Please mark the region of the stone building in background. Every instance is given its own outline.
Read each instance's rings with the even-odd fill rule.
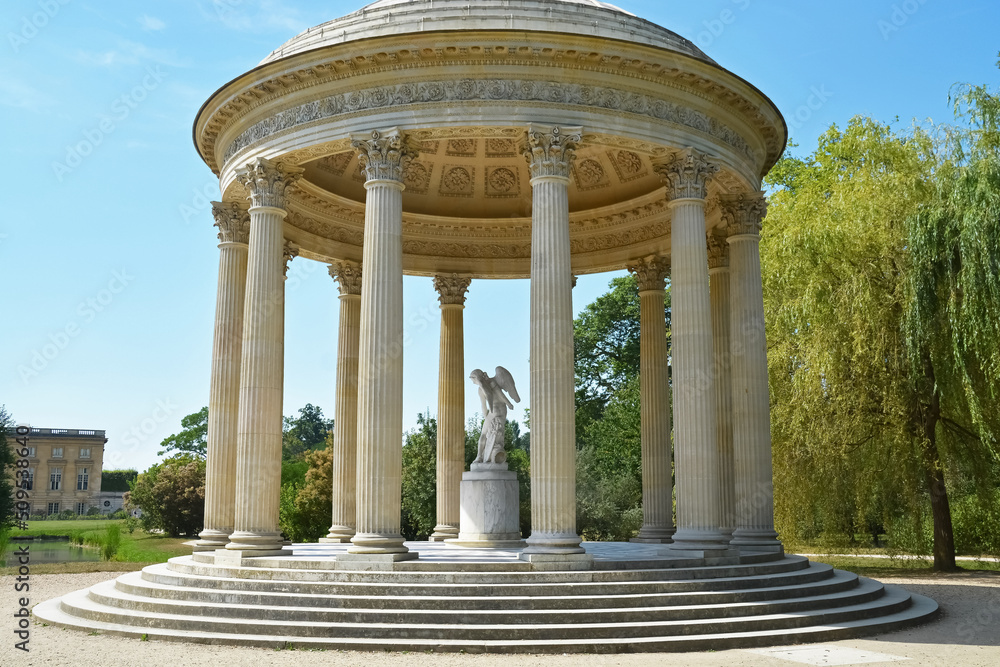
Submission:
[[[107,440],[104,430],[33,428],[29,436],[28,449],[31,515],[50,515],[70,510],[79,515],[85,515],[93,507],[100,507],[101,477],[105,444]]]

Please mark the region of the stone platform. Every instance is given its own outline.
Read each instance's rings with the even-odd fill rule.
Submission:
[[[716,563],[670,557],[662,546],[624,543],[583,543],[594,562],[587,571],[539,571],[519,557],[519,549],[469,549],[438,543],[412,543],[407,546],[421,554],[419,560],[397,562],[391,570],[369,571],[338,569],[336,557],[346,552],[347,544],[294,545],[292,555],[245,560],[238,566],[218,566],[211,551],[178,558],[37,605],[32,612],[39,621],[83,630],[153,639],[257,646],[365,650],[450,651],[509,653],[628,652],[705,650],[832,640],[890,631],[929,620],[937,614],[937,604],[930,599],[793,555],[744,552],[730,562]]]

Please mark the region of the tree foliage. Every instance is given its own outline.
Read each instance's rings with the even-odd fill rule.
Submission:
[[[201,458],[206,458],[207,450],[208,408],[204,407],[196,413],[190,414],[182,418],[181,423],[182,429],[179,433],[170,435],[160,443],[163,449],[157,452],[158,456],[181,454],[187,454]]]
[[[101,476],[101,491],[118,492],[125,492],[130,490],[131,484],[138,476],[138,472],[133,469],[121,469],[119,470],[103,470]]]
[[[327,437],[334,427],[333,420],[324,418],[322,409],[311,404],[307,404],[299,410],[298,417],[284,417],[283,422],[282,455],[284,460],[301,459],[306,452],[310,450],[320,449],[326,446]]]
[[[290,469],[288,475],[290,479],[285,480],[286,466],[283,464],[283,476],[279,509],[279,524],[282,531],[292,542],[314,542],[327,534],[332,522],[332,472],[333,458],[332,433],[329,433],[325,448],[306,451],[301,462],[289,462],[294,468]],[[298,478],[298,468],[304,468],[302,479]]]
[[[144,530],[162,529],[168,536],[175,537],[183,535],[194,536],[201,530],[204,520],[205,476],[206,464],[204,459],[190,454],[179,454],[152,466],[136,478],[126,499],[126,508],[138,508],[142,510],[141,524]]]
[[[7,431],[12,428],[13,423],[5,407],[0,404],[0,533],[5,533],[15,522],[16,516],[15,495],[14,490],[16,478],[14,474],[16,458],[14,452],[15,439]]]
[[[402,534],[409,540],[426,540],[433,531],[436,524],[436,459],[437,425],[436,419],[420,414],[417,419],[418,427],[408,432],[405,437],[402,454],[402,505],[401,510]]]
[[[958,106],[973,117],[967,129],[942,132],[943,140],[919,128],[903,133],[868,118],[854,118],[844,131],[831,127],[809,159],[784,160],[768,179],[773,192],[761,246],[767,316],[778,522],[785,535],[855,539],[858,534],[887,535],[894,547],[911,550],[933,550],[937,569],[954,569],[955,538],[950,500],[957,492],[966,515],[993,498],[997,484],[997,381],[1000,362],[995,332],[1000,313],[1000,184],[996,137],[996,99],[981,89],[967,89]],[[963,518],[959,528],[977,523]],[[965,534],[958,541],[971,546]]]

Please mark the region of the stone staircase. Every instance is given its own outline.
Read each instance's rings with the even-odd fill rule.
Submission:
[[[415,561],[391,571],[333,570],[333,558],[261,558],[241,567],[217,566],[211,553],[180,557],[35,606],[34,614],[39,621],[101,633],[216,644],[357,650],[387,650],[527,653],[689,651],[824,641],[889,631],[923,622],[938,613],[935,601],[797,556],[744,554],[738,563],[709,565],[658,557],[596,558],[594,570],[539,573],[513,555],[510,559],[443,558]]]

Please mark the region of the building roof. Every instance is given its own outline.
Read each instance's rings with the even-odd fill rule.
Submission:
[[[654,46],[686,54],[708,62],[714,62],[690,41],[665,28],[640,18],[611,4],[594,0],[484,0],[477,2],[466,0],[378,0],[350,14],[311,28],[293,38],[271,53],[261,64],[266,64],[295,54],[336,44],[372,38],[434,31],[475,30],[483,31],[506,30],[519,32],[533,31],[591,35]]]

